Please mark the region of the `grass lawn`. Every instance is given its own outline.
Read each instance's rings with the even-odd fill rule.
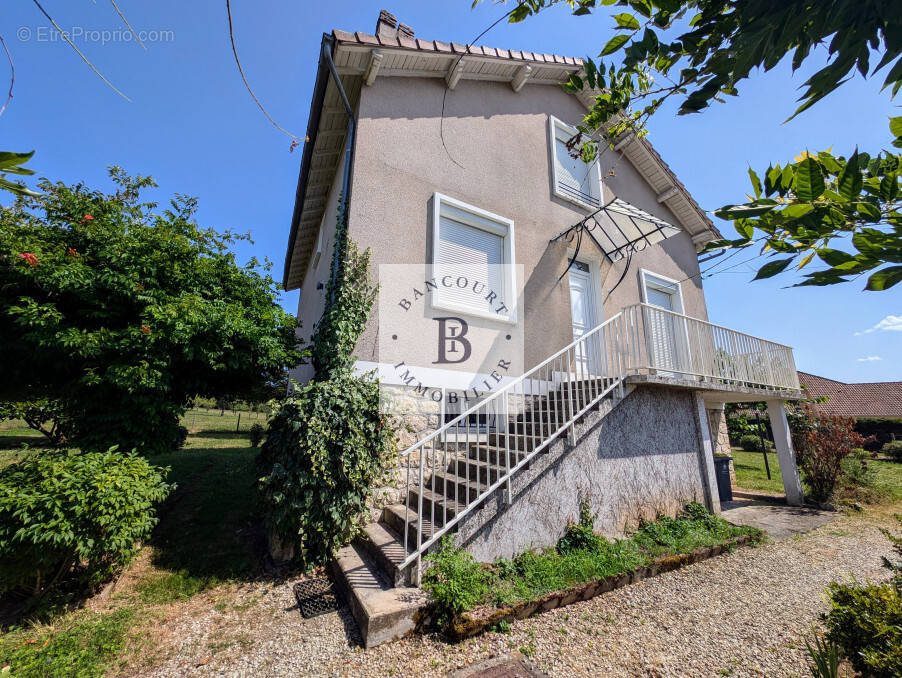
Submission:
[[[768,461],[771,472],[771,480],[767,478],[764,462],[764,455],[759,452],[748,452],[734,448],[732,452],[737,485],[741,488],[778,493],[784,492],[777,454],[769,452]],[[881,503],[894,504],[902,502],[902,464],[896,462],[871,460],[867,464],[876,471],[875,486],[873,494]]]
[[[215,588],[257,579],[262,574],[263,538],[256,502],[254,459],[257,451],[250,447],[246,431],[254,422],[265,423],[264,416],[241,412],[240,433],[235,433],[239,414],[229,411],[221,418],[218,411],[190,411],[182,423],[190,427],[197,421],[184,449],[150,458],[151,463],[171,468],[167,479],[177,487],[159,510],[159,523],[133,566],[126,571],[109,600],[97,605],[92,601],[83,609],[52,617],[39,624],[12,629],[0,634],[0,666],[9,665],[9,675],[19,678],[54,676],[99,677],[123,664],[144,661],[154,653],[155,627],[172,606]],[[38,450],[43,439],[26,428],[8,425],[0,431],[0,467],[31,453],[20,448],[23,438]]]

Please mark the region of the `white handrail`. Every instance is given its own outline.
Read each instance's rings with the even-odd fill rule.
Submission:
[[[478,410],[486,403],[500,397],[502,393],[513,388],[549,364],[575,347],[586,338],[598,332],[621,316],[621,312],[611,318],[598,325],[584,335],[520,376],[509,382],[479,403],[467,410],[451,421],[446,423],[440,428],[426,437],[418,441],[400,453],[401,457],[409,455],[412,451],[430,441],[437,436],[441,435],[445,430],[456,426],[461,421]]]

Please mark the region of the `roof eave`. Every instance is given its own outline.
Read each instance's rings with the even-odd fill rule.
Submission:
[[[332,35],[324,33],[320,47],[317,73],[308,121],[306,135],[298,181],[289,237],[283,272],[283,288],[288,289],[288,282],[299,224],[304,202],[313,153],[316,142],[323,104],[329,77],[328,67],[323,57],[323,50],[328,44],[333,50],[335,42]]]

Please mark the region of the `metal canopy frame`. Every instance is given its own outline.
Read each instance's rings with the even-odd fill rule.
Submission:
[[[551,242],[563,240],[570,242],[577,240],[577,254],[581,243],[583,234],[587,234],[598,247],[613,263],[681,232],[680,228],[654,216],[619,198],[615,198],[553,238]]]

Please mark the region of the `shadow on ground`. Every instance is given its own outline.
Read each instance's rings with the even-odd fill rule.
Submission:
[[[153,463],[171,468],[167,479],[177,487],[159,510],[159,523],[154,531],[150,542],[154,549],[153,565],[159,568],[181,572],[194,577],[221,579],[258,579],[264,572],[265,541],[255,486],[255,450],[244,448],[206,448],[182,450],[153,458]]]

